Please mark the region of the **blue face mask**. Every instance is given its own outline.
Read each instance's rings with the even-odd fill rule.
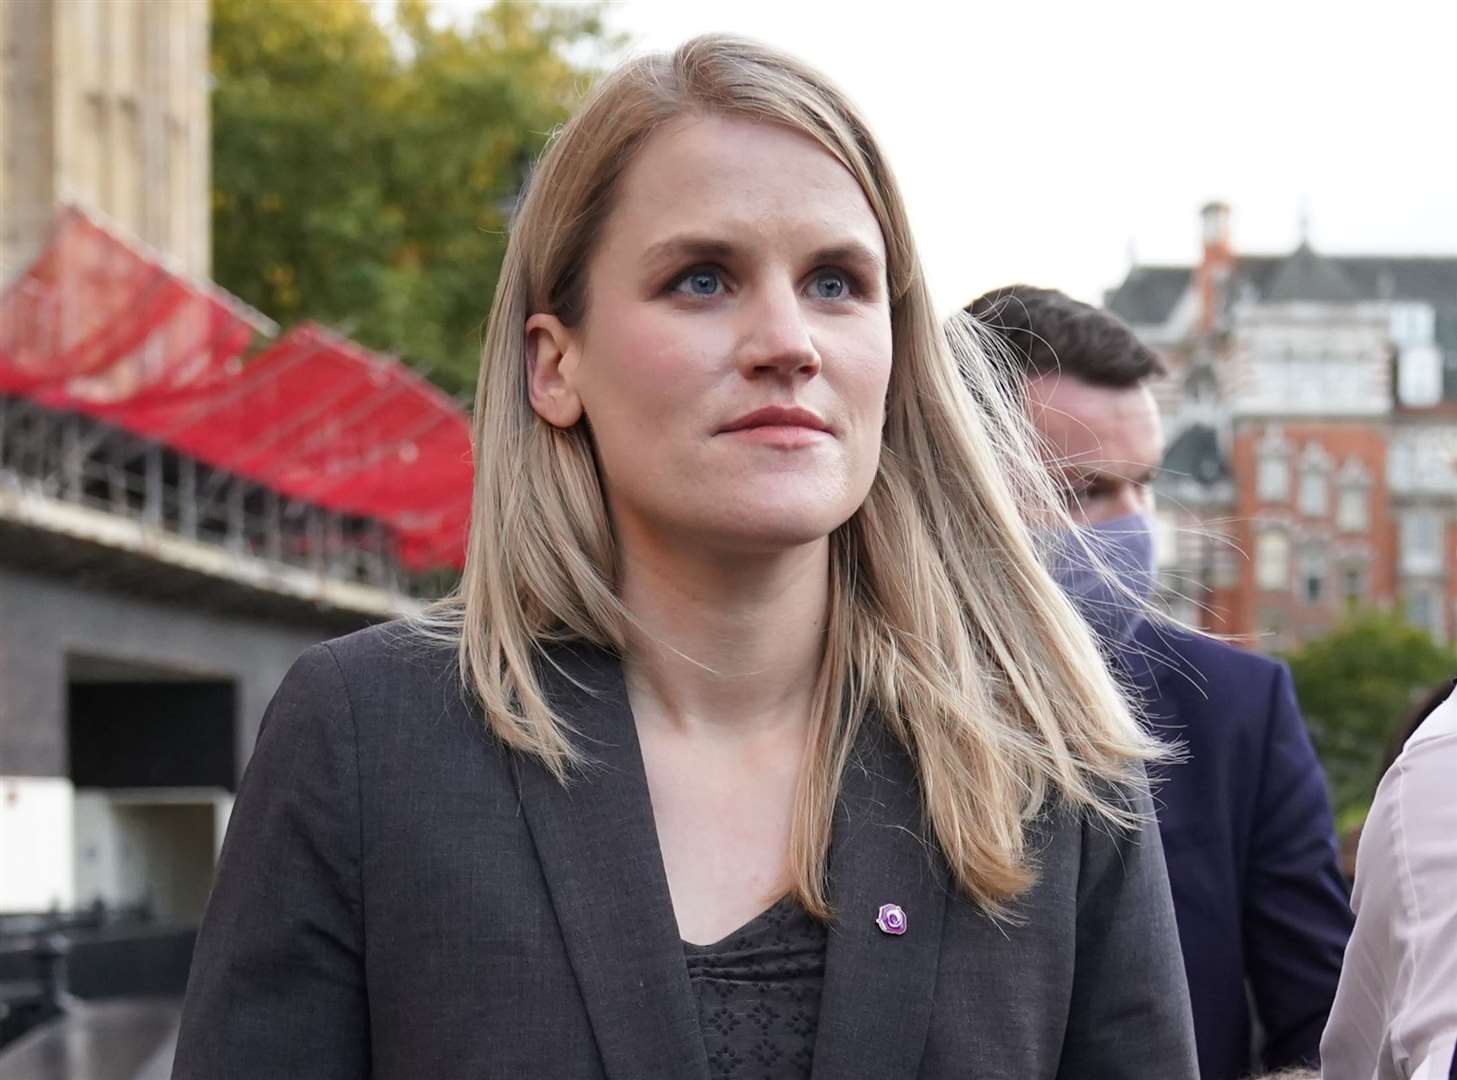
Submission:
[[[1068,534],[1055,538],[1049,560],[1049,571],[1103,643],[1118,646],[1130,640],[1145,616],[1140,603],[1152,596],[1155,584],[1153,524],[1146,515],[1130,515],[1077,530],[1097,560]],[[1108,580],[1110,573],[1117,583]]]

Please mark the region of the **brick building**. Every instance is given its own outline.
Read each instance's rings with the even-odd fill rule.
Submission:
[[[1164,599],[1185,620],[1271,648],[1286,646],[1328,630],[1352,603],[1399,609],[1442,641],[1457,637],[1457,380],[1457,257],[1323,256],[1305,242],[1285,256],[1246,256],[1233,251],[1229,207],[1215,202],[1202,210],[1203,253],[1196,266],[1135,266],[1104,301],[1166,359],[1172,375],[1156,388],[1171,440],[1158,486]]]

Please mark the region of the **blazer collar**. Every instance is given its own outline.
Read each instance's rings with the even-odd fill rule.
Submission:
[[[708,1064],[659,844],[642,757],[619,662],[610,653],[587,646],[553,648],[541,669],[549,701],[583,738],[594,767],[564,787],[535,763],[521,761],[516,770],[522,803],[569,956],[584,999],[607,1076],[616,1080],[709,1080]]]
[[[522,804],[607,1074],[615,1080],[708,1080],[706,1053],[660,850],[642,757],[619,661],[607,652],[587,645],[553,648],[541,670],[552,706],[581,734],[596,766],[564,787],[537,765],[522,761],[516,770]],[[828,939],[813,1075],[818,1080],[911,1080],[918,1072],[931,1015],[948,881],[940,857],[921,838],[921,816],[913,767],[872,716],[845,777],[833,828],[830,864],[831,900],[837,914]],[[897,904],[906,914],[904,935],[885,934],[875,922],[883,904]]]

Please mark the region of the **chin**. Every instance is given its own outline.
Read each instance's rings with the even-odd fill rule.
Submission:
[[[726,555],[770,555],[822,542],[856,513],[871,487],[867,476],[863,491],[846,477],[815,477],[812,482],[784,482],[784,478],[752,478],[712,476],[681,484],[658,484],[640,490],[645,497],[641,502],[620,497],[613,511],[614,518],[630,517],[641,524],[627,531],[658,537],[658,541]]]
[[[731,515],[715,514],[713,522],[706,522],[703,531],[715,537],[708,542],[728,550],[767,554],[821,542],[852,516],[856,507],[800,505],[789,507],[781,505],[757,506],[752,503],[727,501],[724,505],[735,507]]]

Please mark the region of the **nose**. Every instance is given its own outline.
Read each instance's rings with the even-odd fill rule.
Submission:
[[[1105,501],[1104,507],[1099,508],[1098,519],[1102,521],[1110,521],[1136,515],[1146,515],[1151,511],[1152,503],[1151,492],[1144,485],[1132,482],[1121,482]]]
[[[813,377],[821,370],[822,360],[811,335],[800,296],[792,283],[786,282],[759,289],[755,302],[743,307],[744,327],[738,352],[738,367],[745,378],[803,379]]]

